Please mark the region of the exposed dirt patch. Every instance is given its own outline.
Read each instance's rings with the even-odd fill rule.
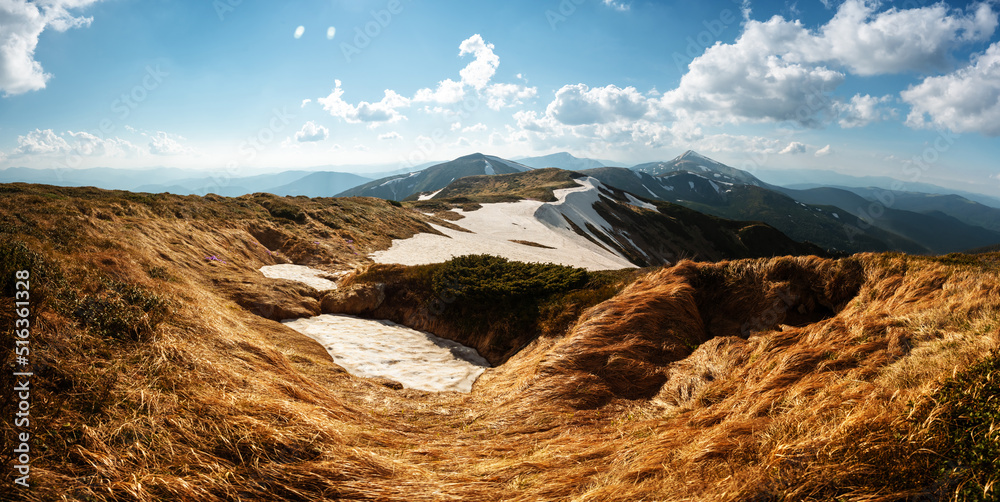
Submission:
[[[535,247],[549,249],[556,249],[553,247],[549,246],[530,241],[522,240],[510,240],[513,242],[531,247]]]

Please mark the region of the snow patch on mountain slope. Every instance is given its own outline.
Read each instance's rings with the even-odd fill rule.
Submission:
[[[390,179],[380,184],[379,186],[385,186],[389,184],[398,182],[406,179],[410,176],[402,176],[404,177],[399,177]]]
[[[483,161],[485,162],[485,166],[484,171],[486,175],[495,175],[496,173],[493,167],[488,160],[487,161]]]
[[[636,267],[621,255],[591,241],[573,231],[566,219],[573,221],[579,228],[596,238],[585,226],[589,221],[598,231],[609,234],[611,227],[591,206],[601,198],[596,178],[584,178],[579,187],[555,190],[557,201],[552,203],[524,200],[512,203],[483,204],[480,209],[472,211],[458,211],[464,218],[454,223],[470,231],[469,233],[434,225],[444,236],[421,233],[408,239],[394,240],[390,248],[369,255],[375,262],[414,265],[442,262],[457,256],[472,254],[490,254],[526,262],[551,263],[580,267],[592,270],[631,268]],[[516,243],[515,240],[532,242],[555,248],[549,249]]]
[[[443,190],[443,188],[431,193],[418,196],[418,200],[420,201],[429,200],[431,199]]]
[[[337,289],[336,282],[327,278],[336,275],[306,266],[290,264],[279,264],[261,267],[260,271],[265,277],[290,280],[300,282],[310,286],[319,291],[324,291]]]
[[[625,196],[626,196],[630,204],[642,208],[656,211],[658,209],[654,205],[640,200],[629,193],[625,192]]]
[[[490,365],[476,350],[426,332],[417,331],[388,321],[372,321],[351,316],[327,314],[315,317],[282,321],[285,325],[317,341],[327,349],[334,362],[355,376],[389,378],[408,388],[430,391],[449,391],[470,392],[474,382]]]

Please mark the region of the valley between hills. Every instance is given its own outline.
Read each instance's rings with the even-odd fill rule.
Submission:
[[[671,162],[635,168],[539,169],[479,153],[413,173],[361,184],[336,197],[277,196],[270,193],[182,195],[23,183],[0,183],[0,323],[6,346],[0,388],[16,388],[16,272],[31,271],[31,487],[23,500],[385,500],[559,500],[592,501],[683,500],[993,500],[1000,475],[1000,258],[988,206],[943,201],[911,193],[876,222],[850,211],[872,200],[843,189],[783,189],[690,152]],[[378,374],[359,376],[320,343],[282,321],[344,315],[412,328],[443,338],[439,346],[472,348],[484,362],[467,392],[423,390]],[[16,401],[4,399],[0,412],[4,445],[17,442]],[[282,265],[303,265],[319,272],[294,281],[261,272]],[[0,455],[8,477],[17,459]]]

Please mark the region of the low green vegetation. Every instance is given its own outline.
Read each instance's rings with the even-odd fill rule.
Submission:
[[[157,325],[167,317],[170,309],[170,301],[141,287],[110,279],[103,279],[100,291],[79,297],[72,304],[72,314],[80,324],[87,327],[99,336],[126,341],[138,341],[147,340],[153,333]]]
[[[170,301],[142,287],[106,277],[95,279],[94,293],[86,293],[79,287],[70,286],[58,265],[46,259],[21,241],[4,239],[0,244],[0,287],[5,297],[14,297],[17,271],[28,271],[30,275],[27,281],[30,301],[36,313],[43,304],[47,304],[57,311],[65,313],[98,336],[120,340],[137,341],[149,339],[158,324],[166,318],[170,310]]]
[[[58,267],[47,260],[39,253],[28,247],[24,242],[0,235],[0,293],[7,298],[14,298],[17,290],[17,284],[16,271],[28,271],[30,275],[27,281],[30,302],[36,312],[38,307],[47,302],[54,295],[59,296],[66,290],[66,282]]]
[[[447,262],[434,274],[433,291],[440,296],[478,302],[495,301],[506,302],[535,301],[553,294],[579,288],[590,279],[585,269],[549,264],[525,263],[510,261],[505,258],[488,255],[468,255],[455,258]]]
[[[256,202],[262,206],[274,217],[302,223],[306,221],[306,214],[301,208],[288,202],[285,198],[275,196],[268,194],[259,194],[254,196]]]
[[[936,395],[935,400],[944,405],[946,411],[940,418],[941,434],[947,446],[941,466],[941,475],[950,481],[957,500],[972,501],[995,501],[1000,494],[1000,351],[995,350],[984,359],[948,381]]]

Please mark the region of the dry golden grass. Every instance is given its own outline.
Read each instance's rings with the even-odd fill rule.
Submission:
[[[681,264],[642,276],[613,298],[584,312],[568,332],[539,337],[501,366],[485,373],[469,396],[391,389],[337,369],[321,346],[236,302],[245,294],[276,309],[296,302],[306,311],[315,299],[306,290],[259,276],[258,267],[286,259],[334,270],[363,264],[360,254],[388,244],[390,234],[418,230],[427,217],[371,199],[324,200],[284,199],[269,205],[292,219],[274,216],[252,197],[225,199],[169,197],[153,201],[124,193],[4,185],[0,242],[23,241],[65,279],[37,283],[52,294],[37,308],[32,355],[34,363],[32,489],[13,488],[8,450],[0,453],[4,479],[0,499],[36,501],[65,500],[512,500],[632,501],[645,500],[906,500],[950,498],[954,486],[939,483],[934,471],[949,451],[936,429],[945,410],[932,398],[945,380],[1000,345],[1000,255],[930,259],[872,253],[834,261],[810,257]],[[59,287],[82,295],[98,293],[107,277],[169,299],[171,311],[149,337],[136,341],[98,335],[60,307]],[[4,446],[12,443],[11,402],[5,398],[0,413]],[[1,331],[10,345],[12,300],[4,297],[0,310]],[[4,370],[2,393],[10,395],[10,375]],[[268,297],[255,284],[277,291]],[[295,209],[307,214],[296,223]]]

